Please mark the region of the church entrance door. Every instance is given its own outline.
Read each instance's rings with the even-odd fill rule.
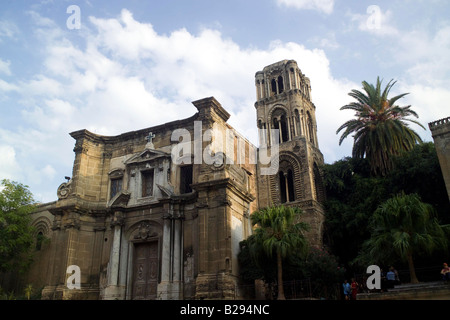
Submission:
[[[134,245],[133,283],[132,300],[153,300],[157,298],[158,270],[158,244],[157,240],[152,242],[136,243]]]

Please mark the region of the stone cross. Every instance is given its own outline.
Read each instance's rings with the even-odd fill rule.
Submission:
[[[155,136],[155,133],[154,135],[151,131],[147,137],[146,136],[146,141],[151,144],[152,144],[152,140]]]

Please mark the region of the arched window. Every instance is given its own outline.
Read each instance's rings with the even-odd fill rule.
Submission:
[[[283,80],[282,76],[279,76],[277,80],[278,82],[278,93],[280,93],[280,94],[284,91],[284,87]]]
[[[286,114],[284,110],[279,108],[273,112],[272,117],[273,128],[279,130],[279,134],[280,142],[281,143],[285,142],[289,140],[289,136],[288,129]]]
[[[277,93],[277,86],[276,81],[277,80],[273,79],[271,81],[271,89],[272,95],[278,94]]]
[[[293,171],[292,169],[288,169],[287,175],[287,179],[288,189],[287,187],[288,193],[288,201],[290,202],[295,201],[294,182],[294,178]]]
[[[280,170],[278,174],[278,178],[280,195],[280,202],[283,203],[295,201],[294,177],[293,169],[288,162],[284,162],[280,164]]]
[[[41,250],[43,241],[44,240],[44,236],[42,232],[39,232],[36,237],[36,250],[39,251]]]

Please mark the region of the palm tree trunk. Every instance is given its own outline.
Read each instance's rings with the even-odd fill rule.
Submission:
[[[283,286],[282,267],[282,257],[280,252],[277,252],[277,265],[278,273],[277,271],[278,277],[278,300],[285,300],[284,290]]]
[[[413,254],[409,253],[407,255],[408,264],[410,273],[411,283],[419,283],[419,282],[416,275],[412,255]]]

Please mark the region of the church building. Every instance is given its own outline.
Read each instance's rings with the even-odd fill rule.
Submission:
[[[260,208],[280,204],[300,207],[305,213],[302,219],[311,225],[307,237],[312,245],[321,246],[324,213],[321,202],[326,198],[319,167],[323,164],[323,157],[319,149],[314,105],[311,100],[311,85],[294,60],[284,60],[265,67],[255,74],[256,97],[255,108],[260,145],[255,146],[227,123],[230,115],[213,96],[192,102],[198,111],[192,117],[114,136],[102,136],[83,129],[69,134],[75,139],[73,173],[57,190],[58,201],[40,205],[33,216],[37,242],[34,262],[23,282],[42,289],[42,299],[116,299],[120,300],[221,299],[241,299],[238,261],[239,243],[253,233],[249,215]]]

